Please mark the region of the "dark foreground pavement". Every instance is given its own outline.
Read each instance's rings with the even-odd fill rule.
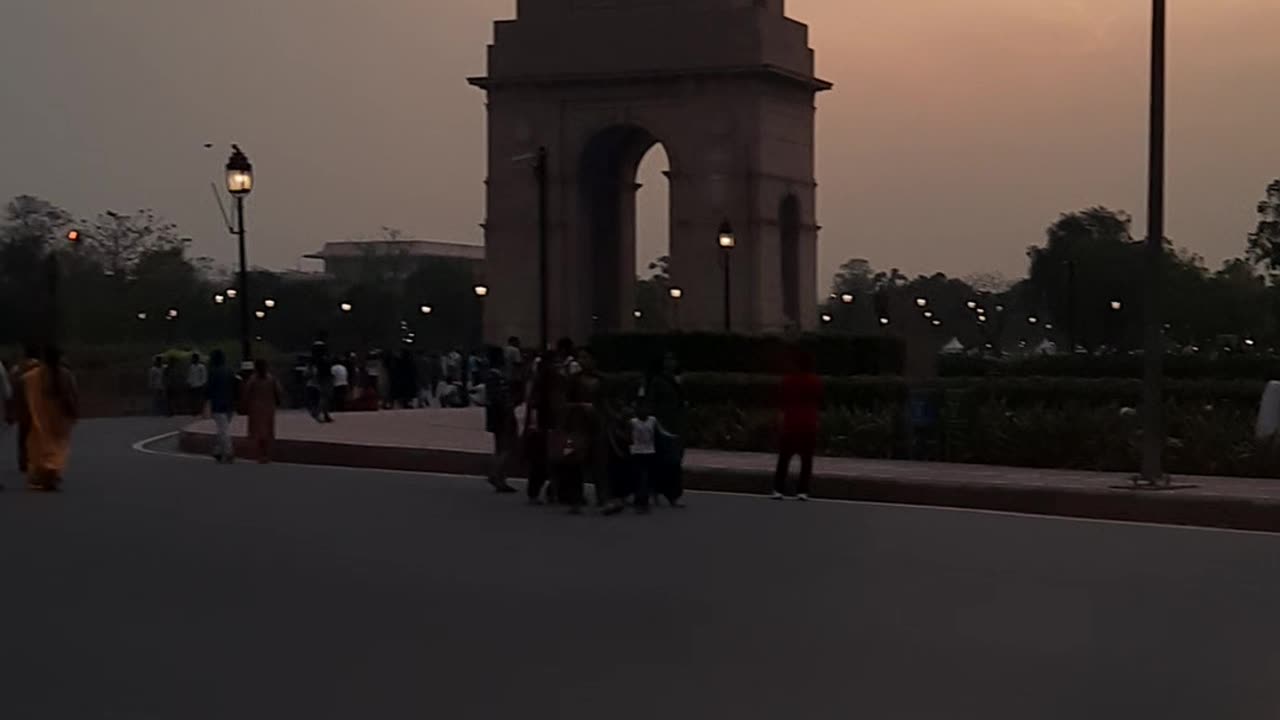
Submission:
[[[775,503],[748,497],[695,496],[689,509],[647,517],[574,518],[494,496],[473,480],[300,467],[218,466],[196,459],[137,455],[128,444],[165,428],[151,421],[108,421],[82,425],[66,494],[48,497],[15,492],[7,453],[0,512],[0,718],[236,718],[949,718],[1276,718],[1280,702],[1280,537],[868,505]]]

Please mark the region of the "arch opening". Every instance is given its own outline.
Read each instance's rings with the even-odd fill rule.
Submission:
[[[583,154],[580,172],[583,213],[591,259],[592,278],[580,288],[590,312],[592,333],[622,330],[634,327],[647,313],[637,305],[637,278],[652,275],[648,265],[659,258],[653,252],[669,253],[669,216],[670,188],[663,171],[670,169],[670,160],[664,147],[660,152],[651,152],[661,144],[654,135],[637,126],[616,126],[598,133],[588,144]],[[651,189],[642,195],[644,184],[638,181],[642,161],[646,161],[646,177]],[[654,223],[662,221],[665,209],[666,226],[658,229]],[[656,172],[659,183],[649,176]],[[634,317],[638,308],[642,318]],[[640,214],[644,220],[637,226]]]

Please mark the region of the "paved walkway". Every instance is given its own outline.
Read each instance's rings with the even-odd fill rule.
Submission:
[[[828,457],[815,461],[815,496],[831,498],[979,508],[1048,514],[1280,531],[1280,480],[1237,478],[1177,478],[1178,490],[1136,492],[1129,487],[1131,477],[1123,474]],[[290,462],[481,475],[485,470],[492,440],[483,430],[482,409],[395,411],[338,415],[334,424],[320,425],[301,413],[283,413],[278,420],[278,459]],[[687,482],[690,488],[739,492],[767,492],[775,461],[771,454],[692,450],[686,455]],[[185,429],[182,440],[184,450],[203,453],[213,430],[211,421],[200,421]],[[237,419],[232,432],[244,434],[243,419]]]
[[[475,478],[243,463],[231,467],[166,454],[168,441],[134,453],[132,442],[177,428],[167,419],[128,418],[78,425],[64,494],[53,496],[17,491],[12,442],[0,446],[0,543],[6,550],[0,577],[0,717],[4,720],[399,720],[405,718],[559,720],[825,720],[853,718],[880,720],[1275,720],[1280,702],[1276,681],[1280,660],[1280,536],[1141,525],[1087,523],[876,504],[775,503],[744,495],[691,497],[688,511],[577,517],[491,493]]]

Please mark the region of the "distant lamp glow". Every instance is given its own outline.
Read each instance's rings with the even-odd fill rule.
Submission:
[[[170,320],[175,319],[179,316],[179,311],[175,308],[170,308],[167,312],[167,316]]]
[[[981,315],[977,320],[981,323],[987,323],[988,319],[985,315]]]
[[[934,317],[934,313],[931,311],[926,310],[923,314],[923,317],[927,319],[931,319]]]
[[[259,319],[264,319],[266,316],[266,312],[262,310],[257,310],[259,311],[255,311],[255,316]]]
[[[276,301],[273,299],[265,299],[264,302],[264,306],[269,309],[274,309],[276,306]]]
[[[477,284],[474,288],[474,292],[477,297],[483,298],[489,296],[489,290],[488,286],[481,284]]]
[[[683,292],[682,288],[676,287],[672,287],[669,291],[670,297],[674,300],[680,300],[683,296]]]
[[[932,325],[935,327],[939,327],[942,325],[942,321],[936,318],[932,320]]]
[[[725,220],[719,228],[718,237],[719,246],[723,249],[733,249],[736,245],[736,237],[729,221]]]
[[[1028,324],[1035,325],[1039,323],[1039,317],[1032,315],[1027,318]]]
[[[1005,308],[1006,307],[1002,304],[997,304],[995,307],[996,312],[1004,312]]]
[[[1110,302],[1110,307],[1112,311],[1118,311],[1122,310],[1123,306],[1122,302],[1118,300],[1114,300]]]
[[[833,317],[829,314],[821,314],[821,321],[824,323],[830,323],[833,321]]]
[[[853,304],[856,298],[853,294],[849,293],[843,293],[840,298],[841,302],[845,304]]]
[[[138,320],[143,321],[147,320],[148,316],[147,312],[138,312],[136,316]]]
[[[226,296],[222,294],[217,294],[213,297],[215,304],[220,305],[226,303]]]
[[[885,317],[880,317],[879,320],[880,325],[885,326],[889,326],[890,322],[889,318]]]
[[[238,295],[238,291],[233,288],[227,290],[225,294],[228,299],[235,299]]]
[[[420,310],[421,314],[425,315],[429,315],[433,313],[433,307],[429,305],[421,305]]]
[[[79,231],[74,229],[67,232],[66,237],[69,242],[73,243],[77,243],[81,240],[81,235]]]
[[[967,306],[970,310],[974,310],[978,309],[978,305],[976,301],[971,300],[966,303]]]
[[[637,309],[633,311],[633,316],[637,319],[639,319],[643,317],[643,313],[641,310]]]
[[[921,308],[924,308],[928,306],[928,299],[924,297],[917,297],[915,300],[916,305]]]
[[[349,303],[343,302],[340,306],[340,310],[344,313],[349,313],[353,310],[353,306]]]
[[[1244,340],[1244,344],[1249,347],[1254,347],[1257,343],[1251,338],[1247,338]]]

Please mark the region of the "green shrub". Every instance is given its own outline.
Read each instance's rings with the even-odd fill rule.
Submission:
[[[1052,355],[1002,359],[961,356],[942,356],[939,360],[939,374],[945,377],[1029,377],[1142,378],[1144,358],[1140,355],[1119,354],[1102,356],[1078,355]],[[1163,362],[1165,377],[1178,379],[1239,379],[1266,380],[1280,378],[1280,358],[1269,354],[1236,352],[1220,354],[1166,355]]]

